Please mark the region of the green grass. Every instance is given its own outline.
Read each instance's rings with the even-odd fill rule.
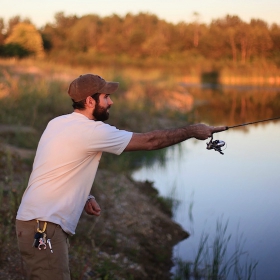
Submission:
[[[64,114],[71,111],[71,100],[62,94],[65,91],[63,83],[56,81],[50,81],[44,85],[40,80],[32,82],[31,77],[21,77],[18,82],[18,92],[12,92],[8,97],[0,99],[1,110],[0,115],[0,123],[5,124],[23,126],[29,126],[39,130],[41,132],[45,127],[48,121],[57,115]]]
[[[216,224],[216,232],[212,242],[210,235],[205,233],[202,233],[194,260],[185,261],[179,260],[181,259],[176,260],[176,271],[172,280],[196,280],[200,279],[207,280],[225,280],[229,279],[244,280],[250,280],[255,279],[256,273],[256,269],[258,262],[254,260],[248,260],[249,258],[248,254],[243,250],[244,242],[241,235],[237,239],[235,251],[229,255],[228,250],[229,245],[233,235],[227,233],[228,227],[228,221],[223,223],[222,219],[219,219]]]
[[[14,155],[3,149],[0,149],[0,218],[1,229],[0,232],[0,270],[2,265],[5,265],[7,260],[8,260],[12,257],[18,256],[18,251],[16,246],[15,237],[15,219],[18,207],[20,203],[21,198],[27,182],[27,178],[26,171],[22,162],[20,158]]]

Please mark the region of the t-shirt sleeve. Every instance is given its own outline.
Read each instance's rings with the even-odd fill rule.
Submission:
[[[133,133],[128,131],[122,130],[120,130],[113,126],[100,122],[93,130],[91,134],[90,133],[89,146],[91,151],[98,151],[112,153],[117,155],[121,154],[126,147],[130,141]]]

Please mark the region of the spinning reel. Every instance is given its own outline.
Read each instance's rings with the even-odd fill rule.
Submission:
[[[209,150],[214,149],[214,150],[219,152],[220,154],[224,155],[224,154],[221,149],[224,145],[225,146],[226,143],[224,141],[218,140],[214,140],[213,142],[213,134],[210,140],[207,144],[207,147],[205,147]]]
[[[225,146],[227,144],[224,141],[218,140],[213,141],[213,133],[211,139],[207,144],[207,147],[205,147],[209,150],[213,149],[223,155],[225,153],[223,153],[221,148]],[[263,122],[269,121],[276,120],[280,119],[280,116],[277,117],[268,119],[267,119],[251,122],[240,124],[232,126],[227,126],[226,129],[227,130],[231,128],[242,127],[240,126],[245,126],[258,123]]]

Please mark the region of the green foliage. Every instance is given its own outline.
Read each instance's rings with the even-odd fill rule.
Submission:
[[[0,237],[0,265],[9,254],[9,250],[14,250],[14,247],[10,244],[14,242],[15,226],[15,219],[17,211],[23,192],[26,182],[26,178],[25,169],[22,161],[20,158],[1,148],[0,151],[0,206],[1,204],[0,213],[0,222],[1,226]],[[19,174],[21,174],[19,178],[18,177]]]
[[[3,140],[3,142],[8,143],[11,145],[21,148],[28,149],[36,149],[37,146],[40,138],[39,134],[35,133],[23,132],[18,131],[14,130],[16,131],[5,133],[0,134],[0,141]]]
[[[4,42],[4,29],[5,27],[3,18],[0,18],[0,47]]]
[[[0,56],[3,57],[14,57],[21,58],[29,56],[31,53],[31,52],[27,50],[21,45],[17,43],[7,43],[9,44],[1,45],[0,46]]]
[[[0,99],[0,105],[2,109],[0,113],[0,123],[5,124],[13,124],[30,126],[42,131],[50,120],[56,116],[66,113],[71,111],[71,101],[65,92],[66,92],[67,85],[62,82],[55,80],[49,80],[38,77],[34,79],[34,77],[30,75],[21,75],[17,81],[16,87],[7,98]]]
[[[255,58],[260,56],[273,63],[269,56],[279,47],[278,40],[280,27],[275,24],[270,27],[263,21],[253,19],[248,23],[243,21],[237,16],[228,15],[223,18],[213,20],[208,26],[201,23],[197,20],[190,23],[182,22],[178,24],[172,24],[160,19],[155,14],[141,13],[135,15],[129,14],[122,17],[115,14],[103,18],[96,15],[86,15],[81,17],[73,16],[65,16],[63,12],[55,15],[56,23],[53,25],[46,25],[42,32],[43,36],[48,38],[49,46],[51,46],[50,58],[59,58],[68,63],[81,63],[98,62],[98,58],[105,55],[104,59],[109,56],[112,63],[120,62],[119,57],[128,56],[133,63],[147,63],[151,58],[164,61],[166,65],[170,62],[179,64],[187,53],[187,59],[191,59],[191,54],[196,53],[208,60],[231,61],[235,63],[249,63]],[[64,52],[75,53],[75,56],[61,56]],[[179,54],[175,61],[173,57]],[[189,62],[185,61],[185,67]]]
[[[23,48],[34,54],[38,57],[42,57],[43,55],[43,43],[42,38],[40,34],[36,29],[34,25],[25,22],[21,22],[21,23],[16,24],[13,28],[11,33],[5,41],[6,45],[11,43],[20,45]]]
[[[55,15],[55,24],[47,24],[40,32],[27,20],[22,21],[19,15],[10,19],[6,33],[4,33],[4,21],[0,18],[0,45],[12,43],[19,44],[22,48],[42,58],[44,49],[49,59],[74,65],[125,65],[129,64],[156,67],[173,67],[192,70],[201,67],[201,59],[206,60],[209,65],[221,64],[222,65],[230,63],[234,68],[238,65],[249,65],[260,58],[271,65],[279,67],[279,40],[280,26],[275,23],[270,26],[265,22],[259,19],[252,19],[249,23],[242,20],[237,16],[227,15],[222,18],[215,19],[208,25],[201,23],[197,15],[193,22],[181,22],[177,24],[170,23],[160,19],[155,15],[147,13],[129,14],[122,17],[115,14],[103,18],[95,14],[90,14],[79,17],[75,15],[66,16],[62,11]],[[23,57],[19,51],[9,50],[9,56]]]
[[[219,219],[216,224],[216,232],[213,241],[210,245],[210,238],[209,234],[202,233],[194,261],[187,261],[177,260],[177,268],[173,280],[181,280],[200,279],[209,280],[228,279],[251,280],[255,275],[258,262],[252,260],[248,263],[248,254],[243,250],[244,243],[241,238],[237,240],[237,244],[236,249],[230,257],[227,256],[227,249],[232,236],[231,234],[227,235],[228,223],[229,222],[223,223],[222,219]],[[247,257],[246,261],[244,263],[244,256]]]

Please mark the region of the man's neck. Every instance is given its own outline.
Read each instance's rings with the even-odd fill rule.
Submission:
[[[94,118],[92,114],[92,112],[89,112],[91,111],[85,109],[85,110],[74,109],[74,112],[79,113],[83,115],[89,119],[92,120],[94,120]]]

